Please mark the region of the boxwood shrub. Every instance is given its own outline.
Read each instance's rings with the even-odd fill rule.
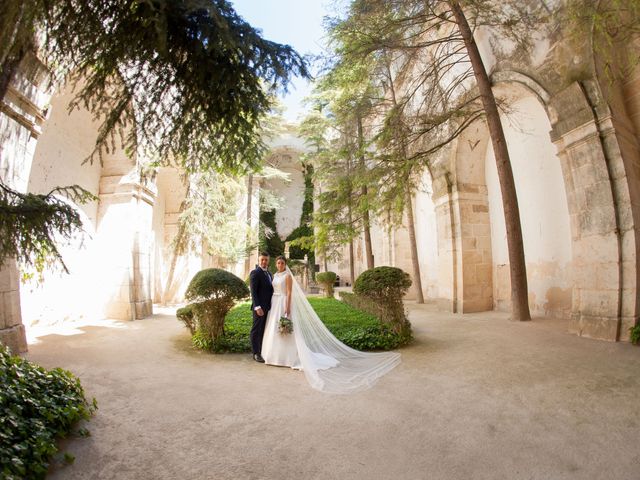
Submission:
[[[316,274],[316,279],[317,283],[321,284],[324,290],[325,296],[328,298],[332,298],[334,295],[334,284],[336,280],[337,276],[335,272],[326,271],[328,272],[322,272]]]
[[[199,340],[194,339],[194,343],[198,341],[209,341],[214,343],[224,336],[224,319],[228,312],[235,304],[237,300],[248,297],[250,293],[248,286],[239,278],[233,274],[224,270],[215,268],[209,268],[198,272],[190,282],[185,293],[185,297],[191,303],[177,312],[177,316],[189,329],[193,335],[199,332]]]

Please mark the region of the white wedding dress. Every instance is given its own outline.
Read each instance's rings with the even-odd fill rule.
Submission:
[[[277,272],[273,279],[274,294],[271,309],[268,313],[262,347],[262,355],[266,364],[284,366],[303,370],[307,380],[314,389],[327,393],[342,394],[352,393],[370,388],[380,377],[387,373],[400,363],[400,354],[396,352],[361,352],[348,347],[333,336],[314,311],[301,288],[287,267],[286,272]],[[284,312],[286,304],[286,275],[291,275],[293,283],[290,314],[293,326],[293,334],[284,334],[279,332],[279,321]]]
[[[272,284],[274,291],[272,298],[271,307],[267,317],[262,346],[262,355],[266,364],[271,365],[290,367],[296,369],[302,369],[295,338],[293,334],[281,334],[279,331],[279,320],[284,314],[286,306],[286,276],[289,275],[286,271],[276,273],[273,278]]]

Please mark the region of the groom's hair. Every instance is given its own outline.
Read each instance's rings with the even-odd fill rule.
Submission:
[[[261,253],[260,251],[259,257],[265,256],[263,257],[268,257],[270,256],[268,252],[262,251]]]

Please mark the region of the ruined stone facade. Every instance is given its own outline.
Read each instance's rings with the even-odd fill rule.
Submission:
[[[531,55],[492,51],[488,36],[480,32],[478,39],[498,97],[505,99],[513,110],[502,119],[511,158],[522,224],[529,290],[529,302],[533,316],[569,318],[571,333],[609,341],[629,340],[629,329],[638,322],[639,229],[640,85],[640,69],[623,73],[618,81],[606,76],[586,41],[583,51],[575,51],[561,38],[542,38]],[[421,277],[425,298],[450,311],[461,313],[510,309],[510,278],[503,210],[492,147],[485,121],[479,121],[468,129],[431,164],[430,172],[425,170],[423,188],[414,197]],[[376,265],[393,265],[412,273],[407,228],[384,228],[384,219],[379,219],[372,232]],[[351,283],[346,249],[343,262],[329,265],[347,283]],[[363,238],[356,245],[356,276],[365,269]],[[566,73],[578,62],[583,73],[579,76]],[[409,298],[415,298],[415,291],[410,291]]]
[[[70,274],[45,271],[43,283],[33,280],[21,282],[21,275],[14,261],[8,261],[0,271],[0,342],[9,345],[14,352],[26,351],[25,327],[40,324],[56,324],[84,317],[129,320],[144,318],[152,314],[154,303],[181,301],[188,282],[198,270],[217,264],[202,250],[176,259],[173,280],[167,289],[168,273],[173,260],[172,242],[177,232],[181,204],[185,196],[185,188],[178,171],[172,168],[161,168],[150,178],[141,174],[142,159],[118,149],[103,155],[102,161],[84,162],[95,146],[99,124],[88,111],[81,108],[70,112],[67,107],[74,94],[67,88],[57,91],[47,91],[47,70],[36,57],[29,57],[23,64],[0,108],[0,175],[5,183],[21,192],[47,193],[55,187],[77,184],[97,196],[98,201],[82,205],[73,205],[82,217],[84,233],[60,249]],[[257,182],[252,197],[255,226],[258,217]],[[242,276],[245,265],[235,265],[236,274]]]
[[[570,318],[570,330],[576,334],[613,341],[628,339],[628,328],[638,323],[638,300],[640,204],[640,68],[612,83],[589,52],[574,52],[560,39],[542,38],[531,57],[492,52],[488,38],[478,37],[498,95],[507,98],[514,112],[503,119],[513,167],[523,227],[532,315]],[[153,179],[142,177],[137,157],[118,150],[104,156],[103,163],[81,164],[95,143],[98,124],[86,110],[66,111],[72,91],[46,91],[47,69],[34,57],[27,57],[0,107],[0,174],[4,182],[21,192],[46,192],[55,186],[77,184],[96,194],[100,201],[75,207],[81,212],[89,237],[63,250],[72,275],[46,277],[44,285],[22,284],[16,263],[8,260],[0,271],[0,341],[19,351],[26,350],[25,327],[37,321],[56,322],[88,314],[126,320],[150,316],[154,302],[180,300],[190,278],[197,270],[216,263],[202,252],[176,259],[172,286],[165,285],[173,261],[171,247],[185,190],[176,170],[162,168]],[[424,172],[422,186],[413,199],[424,297],[447,310],[461,313],[510,309],[509,269],[503,214],[493,153],[486,126],[480,121],[471,127]],[[382,217],[373,225],[372,238],[376,265],[393,265],[412,273],[408,234],[404,227],[388,229]],[[277,216],[283,234],[298,225],[300,206],[292,196]],[[274,144],[275,151],[292,159],[304,150],[299,140],[288,138]],[[293,183],[266,185],[289,195],[301,190],[301,172],[292,166]],[[327,267],[340,275],[343,284],[352,284],[346,252],[342,261]],[[589,72],[578,82],[566,74],[577,55]],[[364,242],[356,242],[356,276],[365,269]],[[259,177],[253,184],[253,225],[257,224]],[[244,276],[252,260],[234,267],[237,275]]]

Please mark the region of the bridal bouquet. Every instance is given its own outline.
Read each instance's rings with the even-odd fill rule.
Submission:
[[[282,316],[279,321],[279,332],[282,334],[291,334],[293,331],[293,325],[291,319],[288,318],[284,316]]]

